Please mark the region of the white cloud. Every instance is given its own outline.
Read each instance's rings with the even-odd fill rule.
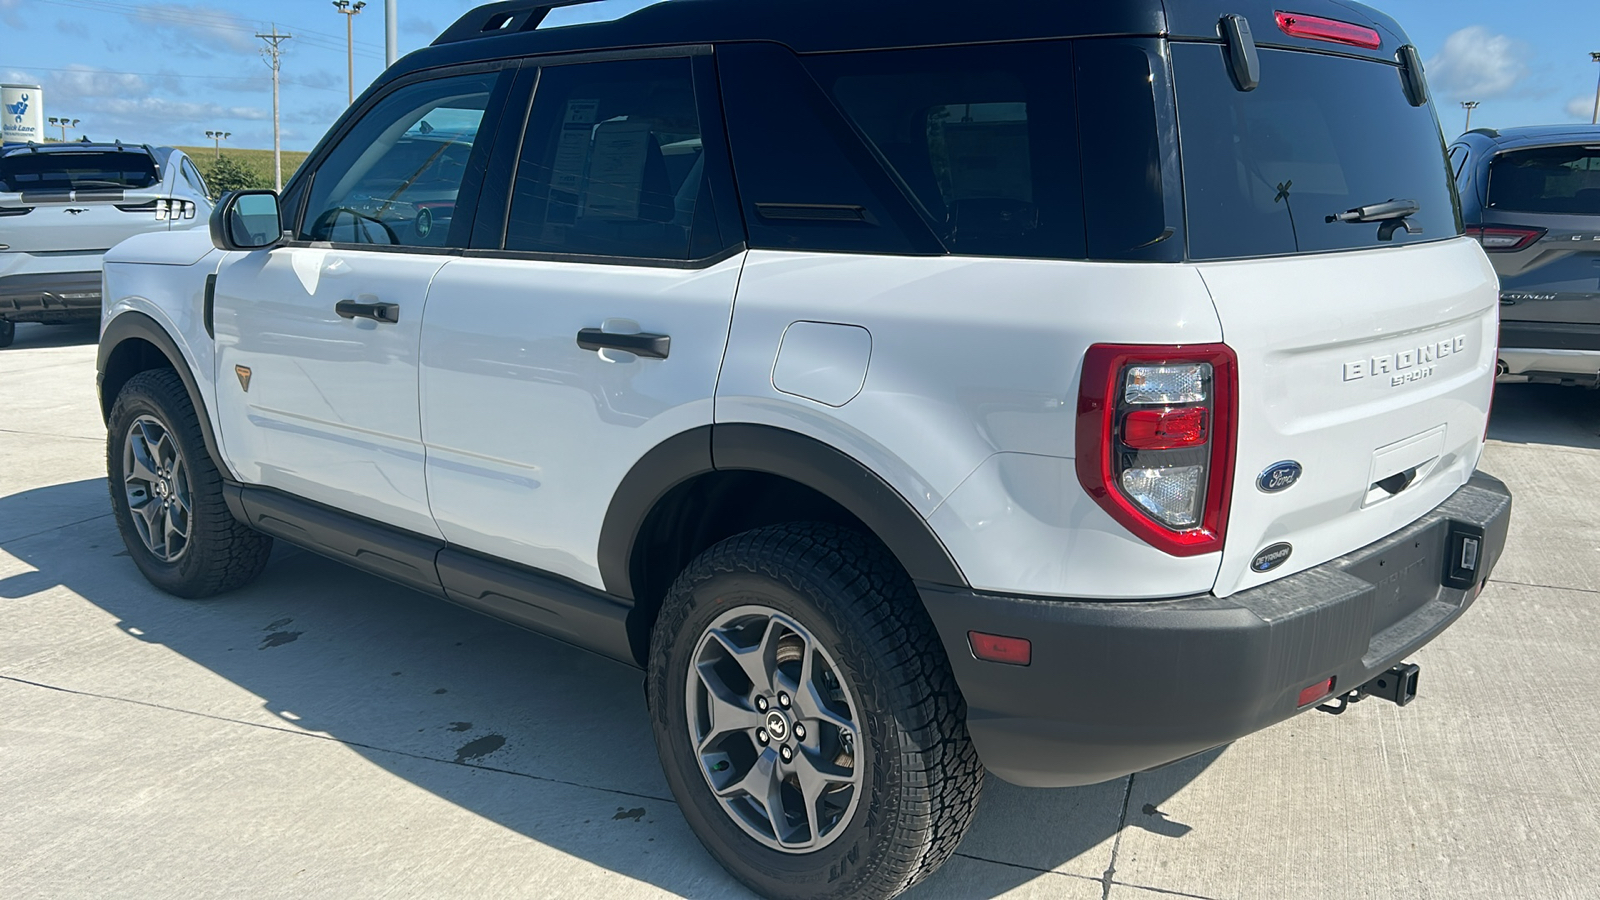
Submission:
[[[253,36],[256,29],[251,22],[216,8],[200,5],[173,3],[158,3],[143,7],[126,15],[146,29],[157,31],[168,44],[166,53],[178,48],[169,45],[174,43],[191,54],[209,58],[219,51],[253,51],[258,43]]]
[[[1493,33],[1487,27],[1475,25],[1455,31],[1446,40],[1440,53],[1427,61],[1425,67],[1429,81],[1436,90],[1449,97],[1464,99],[1483,99],[1507,95],[1528,75],[1527,60],[1532,52],[1526,44],[1507,36]]]
[[[1565,106],[1565,111],[1569,117],[1585,121],[1590,121],[1593,115],[1596,101],[1594,95],[1586,94],[1571,98]]]

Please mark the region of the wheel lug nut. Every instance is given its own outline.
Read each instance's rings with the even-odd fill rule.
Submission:
[[[767,700],[764,696],[758,696],[755,700],[755,705],[758,710],[764,712],[768,709],[769,704]]]
[[[769,737],[765,728],[757,728],[756,735],[757,739],[760,744],[765,745],[769,742]]]
[[[794,727],[794,732],[796,739],[801,740],[805,739],[806,732],[803,724],[796,723]]]
[[[783,761],[788,762],[792,760],[793,756],[793,752],[791,748],[787,746],[781,748],[780,754]]]
[[[789,697],[786,693],[780,692],[778,695],[778,702],[781,707],[788,708],[791,702]]]

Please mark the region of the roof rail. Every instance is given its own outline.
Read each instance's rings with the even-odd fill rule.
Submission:
[[[552,9],[599,1],[595,0],[509,0],[480,6],[466,13],[432,42],[434,46],[486,37],[535,30]]]
[[[1486,136],[1490,138],[1498,138],[1500,135],[1497,129],[1486,127],[1482,127],[1473,129],[1466,133],[1473,134],[1478,134]]]

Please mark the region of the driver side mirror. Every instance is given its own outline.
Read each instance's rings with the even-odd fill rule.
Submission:
[[[242,190],[225,193],[213,209],[209,222],[211,237],[215,248],[232,251],[248,251],[272,247],[280,241],[282,229],[278,198],[275,192],[268,190]]]

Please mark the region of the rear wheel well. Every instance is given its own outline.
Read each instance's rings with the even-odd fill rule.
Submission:
[[[103,419],[109,419],[110,411],[123,386],[133,377],[141,372],[153,369],[166,368],[176,369],[174,362],[155,344],[141,338],[131,337],[118,343],[107,358],[101,377],[100,388],[100,403]]]
[[[672,583],[694,558],[725,538],[761,527],[794,522],[816,522],[836,525],[878,541],[877,536],[846,508],[819,491],[782,476],[757,471],[723,470],[704,473],[673,488],[656,503],[639,528],[628,564],[635,605],[628,619],[629,640],[635,656],[643,665],[648,653],[651,632],[662,602]]]

